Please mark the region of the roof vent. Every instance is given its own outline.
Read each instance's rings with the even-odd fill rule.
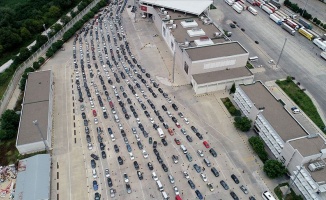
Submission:
[[[324,162],[314,162],[316,163],[312,163],[308,165],[309,170],[312,172],[320,170],[324,168],[326,167],[324,166],[326,166]]]
[[[262,110],[266,109],[264,108],[266,107],[260,107],[257,109]]]

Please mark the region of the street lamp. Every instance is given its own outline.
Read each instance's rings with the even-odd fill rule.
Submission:
[[[37,120],[34,120],[33,123],[37,128],[41,136],[41,138],[44,144],[46,152],[49,153],[50,151],[48,145],[47,145],[45,140],[44,139],[43,134],[40,128]]]
[[[278,65],[282,55],[284,49],[287,41],[287,38],[285,38],[285,40],[280,54],[276,64],[276,69]]]
[[[45,26],[45,24],[43,24],[44,29],[47,37],[48,39],[49,42],[49,38],[47,30]]]

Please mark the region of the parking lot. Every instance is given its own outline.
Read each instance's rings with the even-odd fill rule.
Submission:
[[[260,195],[267,187],[259,175],[260,167],[248,148],[246,138],[233,129],[232,121],[221,104],[219,98],[228,94],[218,93],[210,96],[194,97],[190,86],[172,87],[162,84],[162,77],[168,80],[169,76],[165,69],[154,65],[163,61],[156,60],[141,52],[137,43],[142,43],[145,38],[140,38],[146,31],[135,33],[133,29],[145,22],[141,22],[132,27],[125,9],[120,24],[113,11],[110,17],[109,7],[102,15],[90,22],[78,36],[65,45],[66,52],[60,52],[46,65],[54,70],[55,89],[54,114],[53,179],[51,193],[53,199],[93,199],[96,192],[104,199],[162,199],[162,194],[151,174],[155,172],[170,200],[176,197],[174,186],[176,186],[182,199],[193,199],[197,197],[195,190],[198,190],[205,199],[231,199],[230,192],[233,191],[241,199],[248,199],[250,195],[260,199]],[[230,189],[225,190],[220,183],[223,179]],[[243,184],[248,190],[249,194],[244,194],[240,188]],[[153,146],[156,140],[159,157],[155,154]],[[218,153],[215,158],[209,151],[212,147]],[[236,184],[231,177],[233,173],[241,183]],[[165,143],[159,135],[160,129],[164,132]],[[210,171],[214,167],[218,172],[218,178]],[[187,148],[188,157],[181,148],[181,144]],[[198,164],[200,172],[196,172],[193,164]],[[191,188],[188,179],[194,183],[195,189]],[[201,135],[191,130],[193,125]],[[204,161],[205,157],[210,163],[210,168]],[[178,162],[172,159],[174,154],[178,158]],[[196,150],[203,150],[203,157]],[[153,165],[153,171],[148,166],[149,162]],[[174,181],[169,179],[167,175],[172,175]],[[207,183],[211,183],[213,189],[209,188]],[[131,41],[128,49],[126,41]],[[128,194],[127,183],[131,189]],[[160,128],[154,129],[154,123]],[[119,7],[113,6],[114,12]],[[185,170],[190,177],[184,175]],[[124,176],[126,172],[128,181]],[[187,118],[188,124],[183,118]],[[110,135],[108,128],[112,131]],[[185,134],[180,131],[185,130]]]

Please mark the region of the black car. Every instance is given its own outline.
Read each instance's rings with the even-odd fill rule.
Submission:
[[[159,154],[159,151],[155,148],[154,147],[153,151],[156,156],[160,155]],[[155,141],[154,140],[154,142],[155,142]]]
[[[192,142],[193,141],[191,137],[192,136],[186,135],[187,140],[190,142]]]
[[[106,120],[108,118],[108,114],[105,112],[103,112],[103,115]]]
[[[84,119],[84,126],[88,126],[88,120]]]
[[[203,138],[202,134],[198,133],[196,133],[196,136],[201,140],[203,140]]]
[[[148,73],[145,74],[147,78],[150,78],[150,74]]]
[[[167,172],[168,172],[168,168],[163,162],[161,165],[164,171]]]
[[[157,141],[154,141],[153,144],[153,148],[156,149],[157,145]]]
[[[225,190],[228,190],[229,188],[225,181],[223,180],[221,180],[220,183]]]
[[[239,181],[237,177],[235,176],[237,175],[232,174],[231,177],[236,184],[239,184]]]
[[[163,138],[161,140],[164,146],[167,146],[168,145],[167,141]]]
[[[114,147],[115,152],[118,153],[119,152],[119,148],[118,145],[115,144]]]
[[[89,143],[91,143],[91,139],[90,135],[86,135],[86,141]]]
[[[133,163],[136,170],[139,170],[139,165],[137,161],[133,161],[135,162]]]
[[[128,121],[130,118],[129,114],[127,113],[126,112],[125,117]]]
[[[164,128],[167,129],[169,128],[168,124],[164,123],[163,124]]]
[[[139,171],[137,171],[137,173],[139,180],[143,180],[143,173]]]
[[[103,159],[107,158],[106,157],[106,155],[105,151],[102,151],[101,154]]]
[[[159,85],[155,82],[154,81],[153,86],[156,88],[158,88]]]
[[[107,179],[108,185],[110,187],[114,186],[113,185],[112,180],[109,176]]]
[[[126,93],[125,92],[122,93],[125,99],[126,98],[128,97]]]
[[[178,111],[178,109],[177,105],[173,103],[172,106],[175,111]]]
[[[150,162],[148,162],[148,167],[151,171],[152,170],[154,169],[152,163]]]
[[[177,123],[177,120],[173,115],[172,120],[174,123]]]
[[[144,130],[142,132],[145,138],[149,137],[148,136],[148,132]]]
[[[238,196],[232,191],[231,190],[230,194],[234,200],[239,200]]]
[[[192,180],[189,179],[188,182],[189,186],[190,184],[191,189],[195,189],[195,185]]]
[[[157,98],[157,96],[153,91],[152,96],[155,98]]]
[[[119,165],[123,165],[123,160],[120,155],[119,157],[118,155],[118,159]]]
[[[166,93],[164,93],[162,94],[164,98],[168,98],[168,94]]]
[[[161,157],[159,156],[161,155],[157,155],[157,159],[160,164],[164,162],[163,161]]]
[[[203,198],[203,197],[200,191],[199,190],[195,190],[196,196],[197,194],[198,199],[202,200]]]
[[[163,93],[163,90],[160,88],[158,88],[158,91],[161,93]]]
[[[198,130],[193,126],[191,126],[191,130],[192,129],[194,133],[198,133]]]
[[[153,127],[156,131],[159,127],[158,125],[154,123],[153,126]]]
[[[150,117],[150,113],[149,115],[148,111],[145,110],[144,113],[146,116],[147,117],[149,118]]]
[[[101,142],[100,144],[100,148],[102,152],[105,148],[105,144]]]
[[[127,97],[127,102],[128,104],[132,104],[131,100],[128,98]]]
[[[218,170],[214,167],[213,168],[212,166],[211,171],[215,176],[216,177],[220,176],[219,175],[219,174]]]
[[[97,160],[100,158],[96,155],[94,154],[89,155],[94,159]]]
[[[96,163],[94,159],[92,159],[91,162],[91,166],[93,169],[96,168]]]
[[[137,141],[137,144],[140,150],[144,149],[143,148],[143,146],[141,142],[139,141]]]
[[[82,113],[82,118],[85,119],[86,119],[86,115],[83,111]]]
[[[217,157],[217,153],[216,152],[212,147],[209,151],[213,157]]]
[[[162,122],[163,124],[164,120],[161,116],[158,116],[158,117],[161,123]]]
[[[146,107],[142,102],[141,106],[143,110],[146,110]]]
[[[252,196],[251,197],[250,195],[249,200],[257,200]]]
[[[135,112],[133,112],[134,117],[137,118],[138,118],[138,114]]]

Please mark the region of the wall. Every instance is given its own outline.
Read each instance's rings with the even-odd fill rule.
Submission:
[[[39,141],[41,142],[38,142],[16,146],[20,154],[27,154],[45,150],[45,147],[43,141]],[[47,141],[47,145],[49,146],[49,144]]]

